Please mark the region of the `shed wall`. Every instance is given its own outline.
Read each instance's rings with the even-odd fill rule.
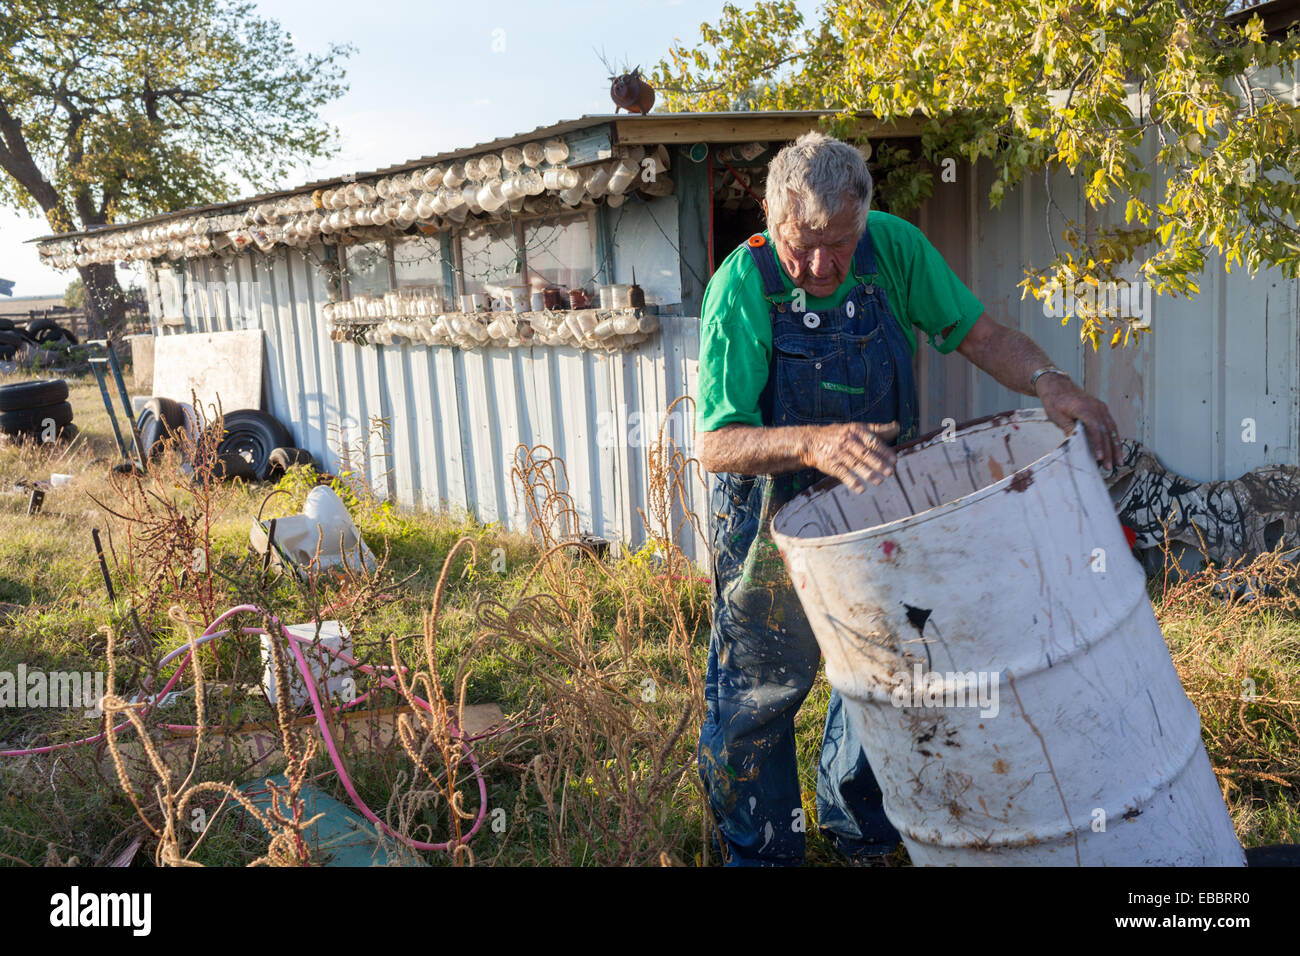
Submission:
[[[363,472],[376,493],[406,506],[474,513],[481,520],[524,531],[527,523],[510,474],[518,445],[545,445],[565,461],[571,494],[584,531],[639,544],[646,538],[639,511],[649,507],[649,446],[658,438],[660,424],[689,455],[691,406],[684,402],[670,418],[664,414],[673,401],[695,391],[699,318],[660,314],[661,331],[635,351],[611,354],[566,347],[496,348],[468,351],[439,346],[361,346],[331,341],[319,310],[328,299],[319,263],[324,248],[180,262],[176,267],[183,283],[184,325],[162,326],[158,284],[151,272],[151,304],[158,335],[254,328],[265,331],[264,406],[289,428],[297,445],[310,450],[326,470]],[[632,262],[650,302],[674,308],[681,296],[679,258],[670,238],[677,230],[677,200],[671,198],[629,209],[614,234],[614,271],[617,281],[630,281]],[[696,475],[685,490],[691,511],[705,513],[705,485]],[[678,541],[688,555],[703,560],[703,543],[684,529]]]

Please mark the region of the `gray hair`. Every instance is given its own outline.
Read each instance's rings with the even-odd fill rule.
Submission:
[[[767,219],[769,227],[774,227],[790,219],[796,219],[810,228],[821,229],[851,201],[859,203],[858,232],[864,231],[873,191],[873,181],[863,154],[853,146],[818,131],[810,131],[780,151],[770,163],[766,185]]]

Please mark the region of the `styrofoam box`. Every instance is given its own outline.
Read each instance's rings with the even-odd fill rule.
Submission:
[[[338,620],[320,621],[318,637],[316,623],[310,622],[286,626],[288,631],[300,639],[300,647],[316,682],[318,690],[326,698],[334,698],[349,702],[356,694],[352,667],[329,653],[328,648],[351,657],[353,648],[349,632]],[[291,692],[291,706],[297,710],[310,700],[295,657],[287,646],[282,649],[289,655],[287,660]],[[263,634],[261,651],[264,668],[263,686],[271,704],[277,703],[277,690],[269,635]],[[320,649],[315,646],[319,641]]]

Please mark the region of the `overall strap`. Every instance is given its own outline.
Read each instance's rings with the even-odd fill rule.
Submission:
[[[854,252],[853,261],[855,273],[859,276],[870,276],[876,274],[877,270],[869,227],[865,227]]]
[[[747,239],[746,246],[758,270],[763,283],[764,295],[770,300],[776,297],[785,295],[785,286],[778,263],[771,244],[762,234],[756,234]]]

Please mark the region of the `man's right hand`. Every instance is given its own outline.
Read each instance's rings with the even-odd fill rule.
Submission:
[[[896,454],[886,442],[898,434],[899,424],[895,421],[885,424],[861,423],[857,422],[805,427],[810,436],[802,457],[805,465],[837,478],[857,494],[868,490],[868,484],[878,485],[893,474]]]

